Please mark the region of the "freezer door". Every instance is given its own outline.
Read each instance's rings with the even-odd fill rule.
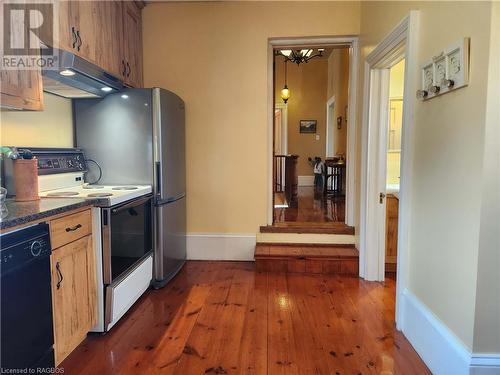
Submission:
[[[155,164],[155,195],[157,199],[164,202],[169,199],[177,199],[184,195],[185,191],[186,170],[185,155],[185,117],[184,102],[176,94],[156,87],[153,91],[153,136],[155,140],[155,148],[154,152]]]
[[[155,278],[154,287],[159,288],[165,285],[180,270],[186,259],[186,198],[182,198],[170,203],[155,206],[156,224],[155,243]]]

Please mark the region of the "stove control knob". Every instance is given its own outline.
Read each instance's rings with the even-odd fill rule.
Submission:
[[[40,254],[42,249],[42,245],[41,241],[37,240],[35,241],[33,241],[30,248],[31,253],[34,257],[38,257]]]

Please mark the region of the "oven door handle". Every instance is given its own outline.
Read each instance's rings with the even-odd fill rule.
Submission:
[[[136,200],[134,200],[128,203],[118,207],[111,209],[111,213],[115,214],[122,211],[132,207],[136,207],[145,203],[149,200],[151,199],[151,195],[148,195],[148,196],[142,199]]]

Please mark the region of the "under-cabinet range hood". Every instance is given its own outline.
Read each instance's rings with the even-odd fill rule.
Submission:
[[[43,90],[50,93],[67,98],[92,98],[103,97],[108,94],[121,90],[124,86],[122,81],[116,77],[108,73],[101,68],[70,52],[62,50],[54,49],[54,55],[59,55],[59,68],[56,70],[46,69],[42,69],[43,81]]]

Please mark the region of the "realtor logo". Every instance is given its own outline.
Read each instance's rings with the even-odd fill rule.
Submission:
[[[1,57],[0,68],[7,70],[29,70],[42,68],[47,69],[57,69],[57,56],[54,56],[53,44],[56,29],[54,23],[54,5],[50,2],[38,2],[34,3],[15,1],[6,1],[1,4],[2,34]]]

